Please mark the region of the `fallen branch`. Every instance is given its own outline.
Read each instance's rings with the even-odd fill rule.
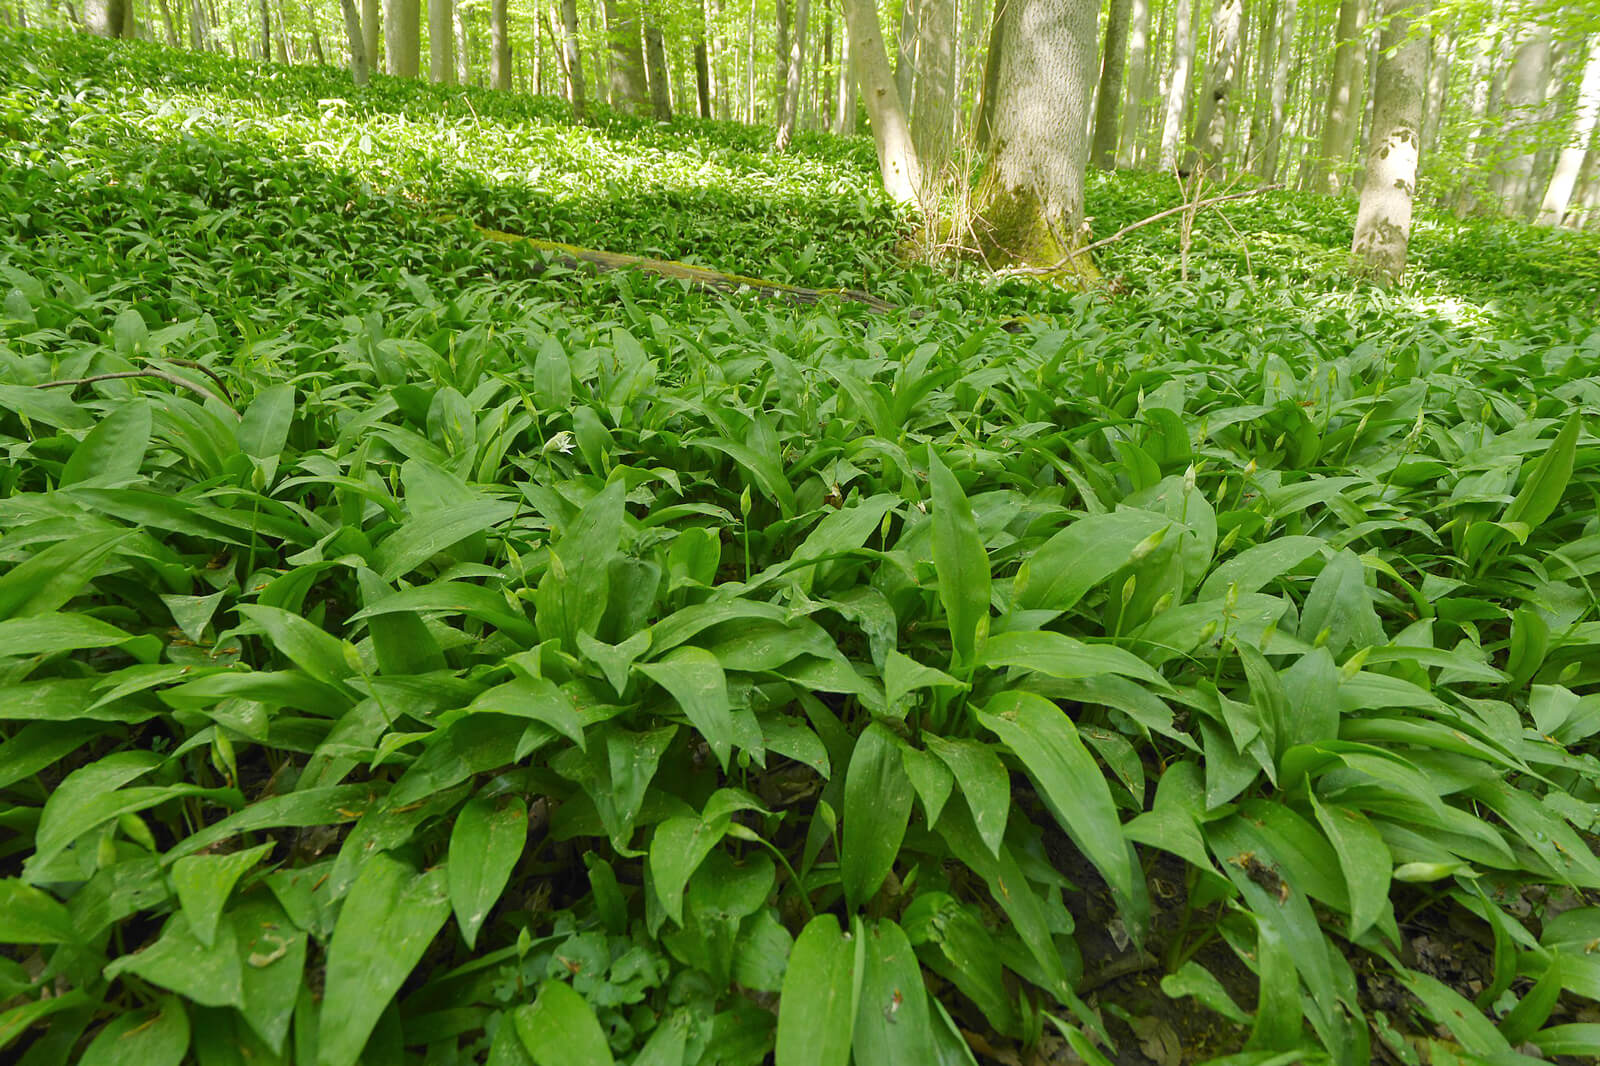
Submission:
[[[237,413],[225,399],[201,385],[165,371],[150,369],[107,373],[82,378],[58,380],[40,383],[33,387],[41,389],[63,387],[74,387],[110,380],[152,377],[191,391],[205,400],[215,401],[231,411],[238,417]]]
[[[1281,183],[1275,183],[1240,192],[1227,194],[1192,202],[1186,202],[1129,224],[1111,235],[1069,252],[1053,265],[1042,267],[1020,267],[998,272],[1001,276],[1024,275],[1039,275],[1055,273],[1073,265],[1075,259],[1119,240],[1131,232],[1181,212],[1197,210],[1223,203],[1245,199],[1282,188]]]
[[[604,271],[631,268],[671,278],[675,278],[718,291],[733,292],[745,289],[762,296],[784,299],[797,304],[810,305],[830,296],[862,304],[877,313],[887,313],[897,310],[897,306],[861,291],[848,289],[813,289],[717,271],[684,263],[591,249],[473,226],[483,237],[500,242],[525,244],[544,252],[553,253],[558,263],[572,268],[584,263]]]

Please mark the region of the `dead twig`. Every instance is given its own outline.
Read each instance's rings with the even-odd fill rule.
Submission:
[[[1070,251],[1054,265],[1042,267],[1021,267],[999,272],[1003,275],[1037,275],[1055,273],[1071,265],[1073,260],[1114,242],[1139,229],[1181,212],[1193,211],[1223,203],[1245,199],[1283,188],[1282,183],[1273,183],[1245,191],[1220,195],[1192,202],[1188,201],[1127,225],[1110,236],[1093,242],[1081,248]]]
[[[40,383],[33,387],[41,389],[63,387],[74,387],[110,380],[152,377],[192,392],[206,400],[216,401],[238,417],[237,413],[225,399],[203,386],[166,371],[151,369],[106,373],[82,378],[58,380]]]

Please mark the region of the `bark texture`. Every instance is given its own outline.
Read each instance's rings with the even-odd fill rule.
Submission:
[[[361,24],[365,55],[369,70],[378,69],[384,57],[381,48],[382,38],[383,9],[380,0],[361,0]]]
[[[420,68],[420,21],[421,13],[420,0],[386,0],[385,13],[385,40],[389,72],[395,76],[413,78],[418,76]]]
[[[1518,48],[1507,79],[1502,107],[1506,124],[1503,150],[1506,160],[1501,169],[1496,184],[1503,210],[1514,215],[1523,214],[1523,205],[1528,199],[1538,145],[1539,112],[1545,101],[1552,42],[1552,28],[1543,24],[1534,26]]]
[[[957,13],[955,0],[921,0],[910,126],[929,195],[934,194],[940,185],[951,154],[956,60]]]
[[[512,58],[508,27],[507,0],[491,0],[490,13],[490,83],[492,88],[499,90],[509,90],[512,86]]]
[[[366,85],[369,80],[369,63],[362,23],[355,5],[355,0],[340,0],[341,11],[345,28],[347,45],[350,55],[350,67],[353,83],[358,86]]]
[[[990,260],[1043,268],[1059,267],[1069,251],[1083,244],[1085,170],[1088,156],[1088,123],[1096,71],[1096,13],[1093,6],[1074,0],[1011,0],[992,122],[990,154],[978,191],[978,235]]]
[[[1194,34],[1191,25],[1191,0],[1175,0],[1176,6],[1173,15],[1173,62],[1167,93],[1160,148],[1160,168],[1168,173],[1176,168],[1179,148],[1182,140],[1183,118],[1188,95],[1193,61]]]
[[[1383,284],[1398,284],[1404,276],[1420,152],[1425,70],[1428,45],[1426,34],[1411,34],[1411,22],[1427,13],[1424,4],[1411,0],[1384,0],[1383,13],[1387,19],[1382,39],[1383,49],[1376,80],[1371,141],[1352,243],[1352,258],[1356,270]]]
[[[1221,159],[1227,135],[1232,93],[1238,74],[1243,12],[1243,0],[1218,0],[1211,23],[1209,62],[1197,110],[1191,150],[1187,162],[1187,169],[1215,167]]]
[[[127,9],[132,0],[86,0],[83,11],[85,23],[90,32],[96,35],[109,38],[118,38],[126,35]]]
[[[455,83],[453,8],[452,0],[428,0],[429,54],[429,78],[434,83],[451,84]]]
[[[1352,151],[1359,113],[1358,90],[1364,81],[1365,28],[1369,17],[1369,0],[1341,0],[1333,78],[1330,86],[1318,157],[1313,167],[1310,188],[1332,194],[1340,191],[1344,182],[1344,169]]]
[[[576,0],[560,0],[561,30],[560,46],[565,84],[566,97],[576,116],[582,119],[586,114],[586,88],[581,56],[581,47],[578,35],[579,29]]]
[[[609,92],[611,105],[619,110],[641,115],[647,112],[648,102],[641,45],[641,26],[636,3],[631,0],[604,0],[604,11],[610,60]]]
[[[842,0],[852,46],[853,62],[862,96],[866,103],[884,184],[891,198],[905,204],[918,203],[922,185],[919,166],[900,97],[897,91],[873,0]]]
[[[1131,0],[1111,0],[1106,28],[1090,158],[1091,164],[1102,171],[1112,169],[1115,160],[1119,131],[1118,124],[1128,46],[1128,36]],[[1143,43],[1141,39],[1140,47],[1142,59]]]
[[[652,114],[657,121],[668,122],[672,117],[671,97],[663,34],[655,25],[647,25],[645,30],[646,58]]]
[[[786,151],[792,140],[800,107],[806,49],[806,30],[809,17],[809,0],[797,0],[793,31],[791,36],[786,66],[786,75],[782,105],[775,142],[777,150]]]
[[[1127,63],[1127,92],[1122,108],[1122,126],[1115,161],[1116,167],[1125,169],[1135,165],[1142,118],[1149,79],[1150,53],[1149,49],[1150,17],[1150,0],[1132,0]]]
[[[1592,139],[1600,116],[1600,31],[1590,36],[1588,55],[1567,142],[1561,152],[1542,201],[1537,221],[1540,225],[1559,226],[1565,217],[1578,178],[1582,170],[1587,147]]]
[[[1269,112],[1263,145],[1258,159],[1257,172],[1265,181],[1273,181],[1277,174],[1284,128],[1297,12],[1297,0],[1283,0],[1279,23],[1280,36],[1272,72]]]

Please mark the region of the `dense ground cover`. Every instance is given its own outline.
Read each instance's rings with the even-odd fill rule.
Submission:
[[[1199,219],[1184,282],[1173,229],[1147,228],[1101,255],[1118,294],[1070,294],[895,263],[902,227],[874,191],[871,144],[817,139],[780,158],[750,129],[703,124],[565,123],[555,103],[385,81],[355,95],[337,73],[247,67],[130,43],[0,36],[0,822],[0,1052],[30,1062],[523,1063],[821,1063],[1111,1061],[1517,1062],[1600,1054],[1600,809],[1593,736],[1600,731],[1600,445],[1600,242],[1424,216],[1409,293],[1360,292],[1342,280],[1350,209],[1318,198],[1266,197]],[[917,309],[883,316],[849,304],[799,310],[628,273],[593,277],[477,236],[471,224],[820,286],[866,287]],[[1096,181],[1090,204],[1101,234],[1175,202],[1170,181],[1123,176]]]

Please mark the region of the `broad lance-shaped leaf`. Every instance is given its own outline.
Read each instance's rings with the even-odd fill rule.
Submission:
[[[990,564],[968,500],[955,477],[942,462],[931,444],[928,452],[933,514],[933,553],[939,596],[945,610],[953,647],[955,668],[964,676],[968,676],[977,659],[978,648],[987,632],[991,584]]]
[[[179,859],[173,865],[172,878],[181,908],[196,938],[208,948],[213,943],[218,920],[225,902],[240,877],[270,852],[274,845],[268,842],[247,850],[225,854],[190,855]]]
[[[72,918],[65,906],[44,892],[13,878],[0,879],[0,943],[33,945],[40,944],[66,943],[76,939]]]
[[[483,532],[512,517],[518,508],[514,503],[497,500],[481,500],[443,509],[425,512],[410,519],[381,543],[374,554],[373,563],[384,581],[393,582],[441,552],[477,533]]]
[[[535,593],[536,621],[542,639],[560,638],[569,652],[577,652],[576,639],[578,632],[594,634],[604,616],[610,593],[609,572],[611,561],[618,553],[625,521],[623,481],[619,478],[610,480],[602,491],[591,498],[564,531],[550,552],[550,567],[540,582]]]
[[[478,930],[503,891],[526,843],[528,815],[525,803],[516,795],[507,795],[494,800],[474,796],[459,812],[450,836],[447,867],[450,899],[463,935],[470,949],[474,946]]]
[[[1102,771],[1083,744],[1071,719],[1057,706],[1036,694],[1009,690],[996,695],[978,715],[979,721],[1005,743],[1030,776],[1068,835],[1113,888],[1125,898],[1135,896],[1135,880],[1142,877],[1125,842],[1113,799]]]
[[[103,484],[124,482],[138,476],[151,440],[152,416],[149,403],[141,398],[128,401],[117,407],[94,427],[76,447],[62,470],[59,484],[64,486],[95,479]]]
[[[317,1066],[354,1066],[379,1018],[450,915],[445,869],[435,868],[419,875],[413,868],[382,853],[368,859],[344,901],[328,950],[324,999],[320,1013]]]
[[[1171,518],[1151,512],[1131,509],[1083,518],[1054,535],[1027,560],[1019,571],[1015,586],[1016,607],[1064,612],[1071,608],[1091,589],[1132,560],[1133,553],[1154,534],[1173,525]]]
[[[1151,666],[1124,649],[1108,644],[1088,644],[1060,633],[1042,630],[1015,630],[992,635],[981,654],[982,665],[991,669],[1018,667],[1068,680],[1107,674],[1131,677],[1161,688],[1168,687],[1164,677]]]
[[[1519,493],[1508,507],[1502,519],[1503,523],[1519,522],[1535,530],[1554,513],[1570,481],[1574,466],[1578,437],[1581,430],[1581,415],[1574,412],[1540,459]]]
[[[181,1000],[173,996],[163,996],[154,1008],[126,1011],[116,1016],[101,1029],[78,1061],[81,1066],[179,1066],[189,1049],[191,1030],[186,1010]]]
[[[517,1009],[513,1014],[513,1022],[523,1045],[537,1066],[611,1066],[614,1062],[606,1037],[593,1010],[580,994],[562,980],[548,980],[542,985],[535,1003]]]
[[[896,740],[883,725],[874,722],[858,738],[847,771],[844,800],[844,830],[840,868],[846,897],[852,907],[862,907],[877,892],[892,868],[907,829],[915,791],[904,767]]]
[[[701,734],[726,772],[735,736],[731,705],[729,701],[726,676],[720,663],[710,651],[696,647],[677,648],[659,661],[635,665],[637,669],[670,693],[690,722]]]
[[[859,995],[855,963],[859,948],[843,935],[833,914],[821,914],[810,920],[797,939],[790,954],[779,1005],[775,1054],[776,1066],[848,1066]]]
[[[900,926],[888,919],[877,919],[868,925],[858,924],[857,929],[865,944],[864,962],[857,1016],[853,1033],[854,1062],[894,1066],[922,1066],[937,1061],[931,1041],[931,1014],[917,956]]]

